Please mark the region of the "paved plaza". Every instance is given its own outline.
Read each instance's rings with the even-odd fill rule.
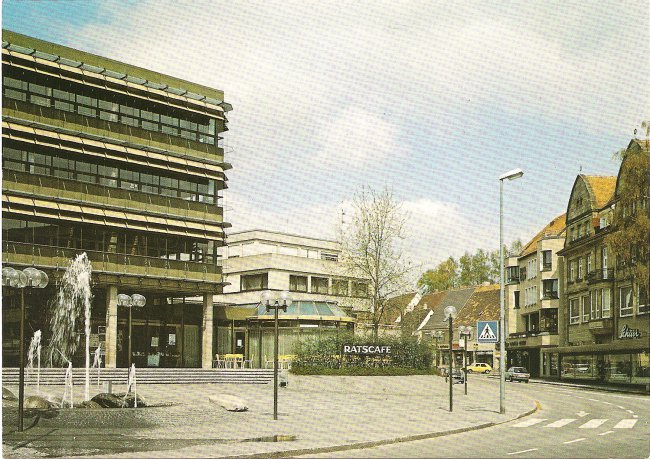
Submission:
[[[531,412],[535,407],[534,399],[516,396],[508,399],[506,416],[499,414],[498,381],[484,376],[471,376],[468,395],[464,396],[462,384],[454,384],[454,412],[448,412],[449,390],[444,378],[432,376],[384,377],[336,377],[291,375],[288,387],[279,389],[279,420],[273,421],[273,385],[227,385],[223,384],[165,385],[140,385],[137,391],[152,405],[161,405],[140,409],[60,409],[54,417],[26,418],[24,433],[16,432],[16,404],[3,404],[3,453],[5,457],[25,457],[49,455],[74,455],[148,457],[214,457],[344,450],[373,442],[380,443],[432,436],[504,422]],[[207,399],[218,394],[234,395],[243,399],[250,409],[245,412],[228,412]],[[63,386],[49,386],[44,389],[52,393],[63,392]],[[75,398],[81,401],[83,387],[75,387]],[[95,386],[91,393],[100,392]]]

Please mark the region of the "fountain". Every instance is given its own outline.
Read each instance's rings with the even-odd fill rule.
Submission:
[[[36,330],[31,340],[28,352],[28,375],[30,375],[33,369],[34,365],[34,358],[36,353],[37,361],[37,371],[36,375],[37,394],[40,395],[40,379],[41,357],[41,330]]]
[[[61,401],[61,408],[63,408],[66,400],[66,394],[69,398],[69,407],[73,409],[73,383],[72,366],[72,362],[69,362],[66,370],[65,377],[65,383],[64,394]]]
[[[134,393],[134,407],[137,408],[137,390],[136,369],[135,364],[132,364],[131,368],[129,369],[127,387],[127,392],[125,395],[125,399],[130,394],[132,389]]]
[[[100,385],[100,381],[101,361],[101,345],[100,345],[95,349],[94,354],[94,359],[92,367],[97,369],[97,383],[98,387]]]
[[[85,321],[85,401],[90,400],[90,352],[89,348],[90,330],[91,300],[92,296],[90,287],[92,268],[85,252],[76,257],[71,263],[62,277],[53,310],[52,318],[50,322],[52,335],[49,347],[51,363],[55,358],[58,362],[63,363],[54,351],[58,351],[63,357],[74,355],[79,344],[79,335],[77,331],[80,326],[78,321],[83,313]],[[68,361],[68,369],[70,373],[70,383],[72,383],[72,364]]]

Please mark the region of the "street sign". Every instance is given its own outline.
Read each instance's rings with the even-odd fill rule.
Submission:
[[[477,341],[480,343],[496,343],[500,340],[498,339],[499,333],[498,321],[477,321]]]

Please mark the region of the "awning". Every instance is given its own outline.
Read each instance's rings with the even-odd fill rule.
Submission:
[[[639,339],[618,340],[608,343],[577,346],[566,346],[551,348],[543,348],[541,352],[548,353],[571,354],[596,353],[608,353],[622,351],[648,351],[648,345],[647,336]]]

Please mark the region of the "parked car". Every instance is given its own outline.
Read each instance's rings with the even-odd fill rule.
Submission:
[[[458,368],[454,368],[452,371],[452,377],[454,381],[454,383],[459,384],[463,384],[465,381],[465,377],[464,372],[462,369]]]
[[[474,364],[468,366],[467,369],[468,373],[482,373],[489,374],[492,370],[492,368],[489,364],[485,363],[472,363]]]
[[[505,378],[506,380],[511,382],[516,381],[523,381],[528,384],[530,375],[526,368],[522,367],[511,367],[506,371]]]

